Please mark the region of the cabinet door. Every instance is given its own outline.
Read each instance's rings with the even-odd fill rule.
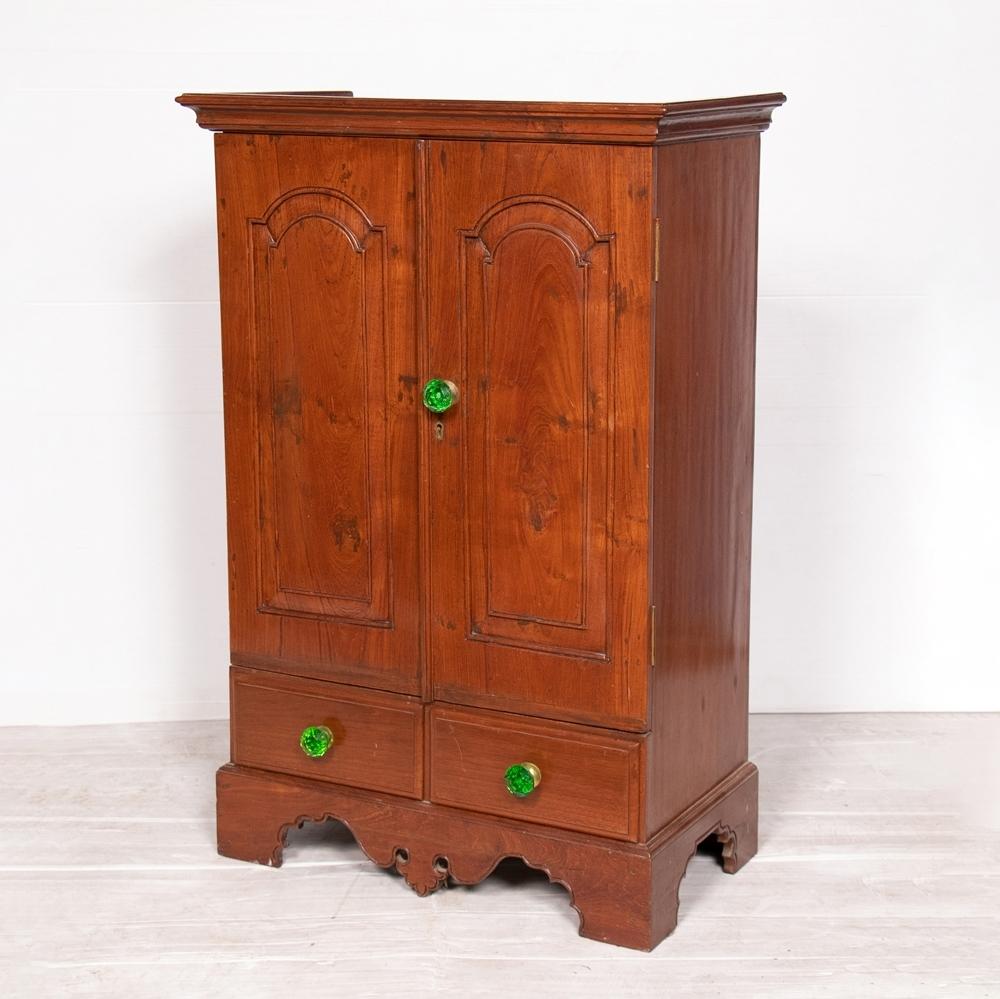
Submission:
[[[649,658],[647,579],[650,304],[652,273],[651,155],[649,149],[534,143],[434,142],[426,143],[428,300],[427,349],[423,377],[448,379],[458,386],[458,402],[439,416],[425,411],[423,433],[428,461],[430,564],[429,648],[434,694],[440,699],[641,729],[645,727]]]
[[[414,146],[407,141],[223,134],[217,138],[233,663],[328,677],[401,692],[419,692],[419,614],[417,577],[417,393],[414,326]]]

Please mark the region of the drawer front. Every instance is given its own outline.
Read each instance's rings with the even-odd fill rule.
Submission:
[[[631,737],[576,725],[531,720],[506,714],[436,706],[430,714],[430,800],[461,808],[625,840],[639,839],[639,777],[644,742],[641,736]],[[535,789],[521,798],[507,790],[504,773],[514,764],[530,763],[539,769],[542,778]]]
[[[418,700],[324,682],[301,679],[272,673],[234,668],[231,673],[232,759],[237,764],[417,798],[422,796],[422,707]],[[300,746],[300,735],[309,726],[324,726],[332,732],[333,743],[323,757],[309,757]]]

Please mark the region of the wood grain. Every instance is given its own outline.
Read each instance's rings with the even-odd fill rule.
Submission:
[[[525,641],[607,656],[607,503],[609,462],[606,402],[609,381],[610,311],[610,236],[600,238],[570,207],[531,196],[506,201],[492,207],[463,241],[464,383],[469,387],[463,414],[467,482],[478,485],[465,491],[469,537],[472,633],[517,644]]]
[[[391,507],[388,488],[386,320],[383,301],[387,298],[384,226],[375,228],[358,206],[340,193],[322,189],[302,189],[282,195],[259,221],[252,221],[255,364],[258,380],[258,489],[261,501],[261,611],[301,613],[352,622],[389,624]]]

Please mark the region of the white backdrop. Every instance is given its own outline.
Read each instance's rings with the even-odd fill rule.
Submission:
[[[0,723],[73,723],[224,716],[227,650],[223,463],[211,137],[172,98],[182,91],[352,88],[360,96],[598,100],[676,100],[782,90],[790,97],[763,138],[751,700],[754,711],[1000,709],[997,608],[1000,603],[1000,435],[996,72],[997,7],[991,3],[765,0],[744,3],[707,0],[365,3],[99,0],[32,0],[0,13],[0,223],[0,440],[4,467],[0,482]]]

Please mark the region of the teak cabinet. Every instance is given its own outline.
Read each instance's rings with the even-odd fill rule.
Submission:
[[[505,856],[520,857],[569,889],[585,936],[650,949],[675,927],[680,877],[699,840],[717,836],[730,874],[756,851],[757,773],[747,758],[747,673],[759,136],[784,98],[778,94],[677,104],[560,104],[359,99],[332,93],[184,95],[203,127],[215,130],[224,372],[231,626],[232,759],[218,774],[218,847],[224,855],[278,866],[289,827],[328,816],[346,823],[374,863],[396,868],[421,895],[448,881],[477,883]]]

